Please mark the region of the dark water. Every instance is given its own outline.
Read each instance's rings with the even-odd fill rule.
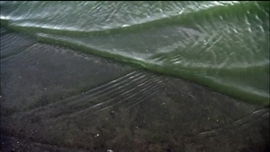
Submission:
[[[1,24],[15,30],[20,30],[29,32],[35,35],[38,40],[50,43],[56,43],[94,54],[138,65],[150,70],[176,76],[194,81],[209,87],[220,92],[249,101],[269,103],[269,2],[212,2],[204,2],[1,2]]]
[[[66,152],[83,151],[106,151],[110,149],[116,151],[179,151],[183,152],[234,151],[244,152],[249,151],[269,151],[269,2],[0,2],[1,16],[0,42],[1,60],[1,94],[0,98],[1,110],[1,152],[16,151],[61,151]]]

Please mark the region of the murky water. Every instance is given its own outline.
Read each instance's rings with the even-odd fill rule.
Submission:
[[[264,107],[269,104],[269,2],[209,2],[4,2],[0,2],[1,16],[1,129],[2,133],[1,142],[4,151],[105,151],[109,149],[116,151],[243,151],[263,151],[269,144],[269,108]]]

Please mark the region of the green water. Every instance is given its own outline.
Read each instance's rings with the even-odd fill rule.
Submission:
[[[152,71],[175,76],[193,81],[208,87],[221,93],[252,102],[269,104],[269,72],[269,2],[225,2],[203,1],[197,2],[193,1],[175,2],[95,2],[0,2],[1,16],[1,26],[13,30],[27,32],[33,34],[39,41],[67,46],[83,52],[105,57],[137,65]]]

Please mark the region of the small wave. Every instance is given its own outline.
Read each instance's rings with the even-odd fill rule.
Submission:
[[[204,2],[200,3],[194,2],[171,2],[167,4],[160,2],[152,3],[144,2],[124,3],[89,2],[59,3],[40,2],[33,5],[30,3],[15,3],[21,6],[14,10],[13,4],[1,3],[3,10],[0,15],[1,25],[6,25],[9,29],[26,32],[36,35],[38,40],[43,42],[67,46],[81,51],[121,61],[139,66],[154,71],[166,74],[177,76],[194,81],[229,94],[236,96],[240,96],[246,99],[249,97],[256,101],[255,96],[260,100],[264,101],[270,96],[265,96],[269,91],[267,76],[269,77],[269,35],[269,22],[269,8],[268,3],[258,2]],[[36,6],[42,12],[47,12],[43,15],[38,13],[38,10],[32,6]],[[24,5],[30,8],[28,12],[22,9]],[[247,74],[244,79],[239,79],[243,74]],[[229,81],[230,86],[226,86],[225,81]],[[240,84],[236,87],[232,85],[236,82]],[[260,76],[261,80],[253,80]],[[58,8],[55,12],[51,10]],[[90,17],[86,15],[91,13]],[[249,87],[248,91],[244,89]],[[48,6],[52,6],[50,10]],[[215,79],[219,79],[218,83]],[[230,89],[237,92],[230,91]]]
[[[141,18],[138,20],[134,21],[130,19],[122,23],[112,22],[111,20],[105,25],[98,25],[102,23],[97,22],[94,26],[83,26],[80,24],[63,24],[60,22],[55,22],[55,20],[61,21],[61,19],[56,18],[52,22],[50,15],[40,14],[32,14],[35,16],[32,16],[29,14],[25,16],[21,15],[20,16],[4,15],[0,15],[0,20],[8,20],[10,23],[10,27],[14,28],[18,28],[26,30],[39,30],[56,33],[67,34],[86,35],[90,34],[114,31],[137,28],[141,28],[142,26],[147,27],[151,26],[154,24],[163,24],[169,22],[175,21],[179,22],[179,19],[189,18],[193,18],[193,16],[197,14],[201,14],[201,12],[206,15],[207,15],[209,11],[210,15],[212,11],[215,8],[219,10],[225,7],[230,6],[229,8],[232,9],[231,6],[238,8],[246,3],[232,2],[206,2],[208,3],[196,4],[197,3],[186,4],[187,8],[177,4],[175,9],[173,13],[168,12],[166,13],[170,13],[162,17],[163,16],[159,14],[155,14],[150,17],[145,18]],[[175,10],[180,9],[180,13]],[[62,16],[61,18],[66,17]],[[161,12],[164,13],[164,11]],[[80,12],[77,13],[80,14]]]

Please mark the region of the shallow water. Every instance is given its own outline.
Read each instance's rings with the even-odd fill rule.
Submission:
[[[35,37],[24,33],[11,32],[1,29],[1,53],[7,55],[1,61],[1,94],[0,98],[1,110],[1,151],[27,151],[31,152],[56,151],[70,152],[79,151],[106,151],[110,149],[121,152],[132,151],[207,151],[264,151],[269,150],[269,109],[263,105],[244,102],[214,92],[199,85],[174,77],[158,74],[119,62],[79,52],[66,47],[38,42]]]
[[[1,109],[1,151],[106,151],[110,149],[114,151],[206,151],[269,151],[269,2],[0,2],[0,13],[1,93],[0,99]],[[251,101],[255,104],[242,101]]]
[[[37,40],[49,43],[54,43],[74,48],[81,51],[130,63],[143,67],[149,70],[188,79],[228,95],[247,101],[252,101],[258,103],[269,103],[269,2],[220,2],[207,1],[203,2],[0,2],[1,12],[1,25],[13,30],[28,32],[36,36]]]

